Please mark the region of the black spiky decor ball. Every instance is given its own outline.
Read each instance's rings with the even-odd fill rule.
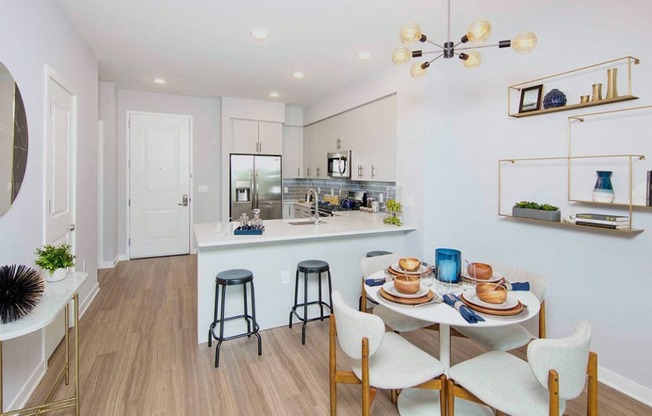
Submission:
[[[41,273],[25,265],[0,266],[0,318],[3,324],[11,322],[21,318],[29,313],[35,308],[42,298],[45,286]]]

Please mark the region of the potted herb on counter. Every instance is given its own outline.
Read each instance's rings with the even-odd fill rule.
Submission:
[[[535,202],[522,201],[515,204],[512,210],[512,214],[514,217],[518,217],[553,222],[560,222],[561,218],[561,212],[558,207],[548,204],[539,204]]]
[[[44,276],[46,280],[52,282],[64,279],[67,273],[67,269],[74,266],[74,256],[71,251],[71,246],[68,244],[64,244],[57,246],[46,244],[42,248],[38,248],[34,251],[37,256],[35,264],[45,271]]]

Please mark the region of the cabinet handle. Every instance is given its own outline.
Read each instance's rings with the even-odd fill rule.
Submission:
[[[371,165],[371,178],[373,179],[375,176],[375,169],[374,165]]]
[[[363,178],[363,165],[358,165],[358,178]]]
[[[336,146],[337,150],[340,150],[341,148],[341,140],[339,137],[336,142]]]
[[[316,177],[320,177],[320,169],[318,166],[316,169]]]
[[[300,167],[298,167],[297,170],[297,177],[300,177],[301,176],[300,171]]]
[[[310,177],[310,168],[306,168],[306,176],[309,177]]]

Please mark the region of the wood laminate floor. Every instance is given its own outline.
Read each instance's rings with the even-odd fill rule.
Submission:
[[[329,415],[328,374],[328,321],[308,323],[306,346],[301,346],[301,325],[263,331],[263,356],[257,356],[255,337],[239,339],[223,343],[219,370],[213,367],[214,349],[196,342],[196,256],[180,256],[120,262],[115,269],[101,271],[99,281],[101,290],[80,322],[81,340],[81,414],[97,416],[110,415],[285,415]],[[600,385],[600,416],[635,416],[652,415],[651,409],[604,385]],[[340,385],[338,415],[361,415],[359,387]],[[48,372],[30,400],[29,406],[41,401],[63,361],[65,352],[61,344],[51,358]],[[429,352],[438,352],[437,332],[423,330],[405,334],[410,341]],[[453,341],[452,362],[456,363],[483,351],[471,341],[455,337]],[[378,392],[373,407],[373,415],[399,415],[386,392]],[[568,404],[566,415],[585,415],[586,395],[582,396]],[[58,390],[57,397],[72,393],[72,383]],[[341,351],[338,356],[338,368],[347,367],[347,361]],[[56,415],[74,415],[73,409],[50,413]],[[524,350],[515,353],[523,358]],[[289,310],[290,305],[278,305]]]

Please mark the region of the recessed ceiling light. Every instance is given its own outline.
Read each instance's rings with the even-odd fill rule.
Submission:
[[[165,84],[166,82],[166,80],[162,78],[154,78],[152,81],[157,84]]]
[[[274,91],[272,92],[270,92],[269,96],[273,98],[277,98],[279,97],[279,93]]]
[[[302,72],[298,71],[294,71],[292,74],[293,77],[297,79],[300,79],[305,77],[305,74]]]
[[[372,53],[367,51],[361,51],[363,52],[359,52],[357,56],[358,58],[359,59],[364,61],[369,59],[372,57]]]
[[[268,38],[269,33],[266,29],[260,28],[255,28],[257,29],[252,29],[250,33],[252,37],[258,40],[264,40]]]

